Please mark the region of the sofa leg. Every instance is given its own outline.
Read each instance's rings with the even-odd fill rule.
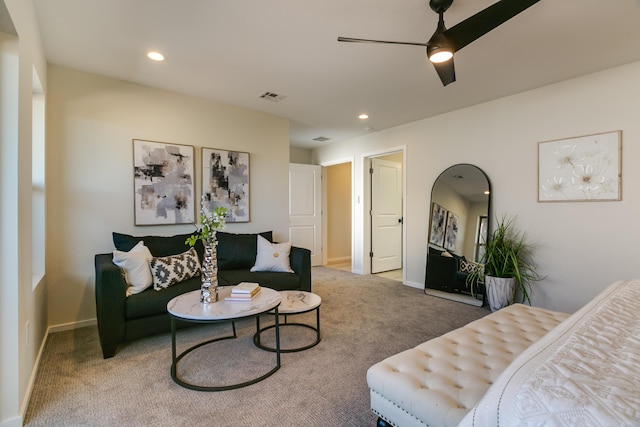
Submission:
[[[377,427],[393,427],[392,425],[386,422],[386,421],[379,417],[377,421]]]
[[[105,359],[112,358],[115,354],[116,350],[116,346],[115,344],[113,345],[104,345],[102,346],[103,358]]]

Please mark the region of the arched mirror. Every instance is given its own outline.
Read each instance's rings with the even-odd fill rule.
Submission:
[[[482,295],[471,296],[471,291],[465,279],[472,268],[478,268],[478,261],[482,260],[483,246],[489,228],[491,192],[489,179],[481,169],[471,164],[458,164],[448,168],[439,175],[432,188],[431,196],[425,292],[431,294],[457,300],[478,305],[482,305]]]

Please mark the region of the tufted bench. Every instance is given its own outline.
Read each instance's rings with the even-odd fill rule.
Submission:
[[[489,387],[513,360],[519,354],[570,315],[520,304],[514,304],[448,333],[390,357],[370,367],[367,374],[372,410],[380,419],[379,425],[386,423],[396,426],[456,426],[483,396]]]

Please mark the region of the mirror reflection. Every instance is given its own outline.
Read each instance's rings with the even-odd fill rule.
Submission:
[[[488,231],[491,194],[489,179],[480,168],[469,164],[459,164],[450,167],[441,173],[433,185],[431,197],[426,276],[426,284],[427,294],[429,289],[450,293],[471,295],[466,279],[468,273],[479,266],[477,262],[482,258],[484,240]],[[480,294],[477,298],[483,298]]]

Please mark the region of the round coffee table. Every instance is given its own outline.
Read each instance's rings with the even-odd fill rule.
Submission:
[[[260,317],[256,315],[257,331],[254,337],[254,344],[261,349],[268,351],[278,351],[278,349],[266,346],[261,343],[260,336],[263,331],[276,327],[276,335],[278,335],[278,329],[287,326],[294,326],[308,328],[316,332],[316,339],[308,345],[290,349],[280,349],[279,351],[285,353],[296,352],[308,349],[316,345],[321,341],[320,324],[320,313],[321,297],[315,294],[304,291],[279,291],[282,301],[277,310],[268,312],[276,317],[276,324],[261,328],[260,325]],[[316,309],[316,326],[309,325],[301,323],[289,323],[286,318],[291,315],[295,315],[309,312]],[[280,325],[278,321],[279,315],[284,315],[284,323]],[[279,347],[278,338],[276,336],[276,347]]]
[[[169,301],[167,308],[171,318],[172,354],[171,375],[173,380],[178,384],[189,389],[201,391],[218,391],[235,389],[256,383],[270,376],[280,368],[280,343],[279,336],[278,307],[282,301],[280,293],[272,289],[263,287],[253,300],[246,302],[233,302],[224,300],[231,292],[233,286],[218,287],[219,297],[219,302],[205,304],[200,302],[200,290],[189,292],[178,296]],[[177,364],[183,357],[192,351],[205,345],[219,341],[236,338],[235,320],[252,317],[258,318],[260,314],[269,312],[276,314],[276,367],[260,377],[236,384],[221,386],[202,386],[189,383],[178,377],[177,372]],[[207,323],[232,322],[233,330],[233,335],[211,339],[188,348],[180,354],[176,356],[176,320],[194,323]]]

